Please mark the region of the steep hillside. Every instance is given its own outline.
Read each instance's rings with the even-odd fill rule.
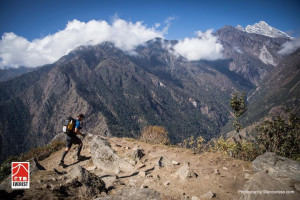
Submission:
[[[257,87],[267,74],[285,58],[276,53],[280,50],[282,44],[289,40],[288,38],[274,38],[252,33],[248,33],[240,30],[231,26],[225,26],[222,28],[215,32],[224,47],[224,51],[225,57],[232,58],[232,62],[229,65],[229,70],[237,73],[241,75]]]
[[[283,111],[284,109],[288,109],[295,113],[300,113],[300,50],[299,48],[297,51],[292,54],[282,62],[268,75],[264,81],[249,98],[249,108],[248,112],[245,116],[244,120],[248,125],[270,114],[278,114],[275,110]]]
[[[34,68],[23,67],[21,66],[18,68],[14,68],[0,69],[0,81],[6,81],[14,78],[19,76],[23,74],[34,70]]]
[[[88,117],[85,124],[85,131],[96,131],[103,135],[125,136],[134,137],[138,135],[141,128],[147,125],[162,125],[170,132],[172,142],[178,142],[190,135],[202,134],[206,138],[211,138],[219,132],[219,128],[227,123],[229,110],[228,101],[231,92],[241,87],[228,77],[204,62],[187,62],[164,49],[161,40],[154,40],[137,49],[139,56],[132,56],[125,53],[110,43],[78,48],[52,65],[47,66],[7,82],[2,82],[0,86],[1,96],[1,108],[3,115],[1,115],[1,159],[9,155],[23,152],[32,147],[43,145],[49,141],[57,134],[61,132],[61,124],[66,116],[73,115],[80,112],[85,113]]]

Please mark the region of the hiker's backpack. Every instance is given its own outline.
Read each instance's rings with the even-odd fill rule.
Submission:
[[[64,121],[63,128],[63,132],[66,134],[72,134],[75,127],[76,120],[74,118],[70,117]]]

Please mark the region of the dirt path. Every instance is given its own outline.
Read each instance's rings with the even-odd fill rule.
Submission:
[[[186,199],[194,196],[199,197],[207,192],[211,191],[216,195],[215,199],[238,199],[238,190],[242,189],[246,181],[245,174],[253,174],[251,162],[247,162],[234,159],[228,156],[217,153],[212,153],[194,154],[191,150],[161,145],[152,145],[127,138],[109,138],[112,147],[120,157],[128,157],[132,152],[134,148],[140,148],[144,150],[145,155],[137,165],[138,166],[146,165],[139,169],[136,167],[137,172],[147,171],[142,175],[137,173],[133,176],[127,176],[131,174],[117,174],[121,183],[114,189],[109,192],[114,193],[126,186],[137,187],[148,187],[159,192],[163,195],[163,199]],[[89,170],[102,177],[110,176],[113,174],[108,174],[99,169],[95,169],[90,158],[91,155],[88,144],[85,143],[81,154],[87,157],[86,161],[75,162],[76,146],[72,147],[69,153],[66,157],[65,162],[69,166],[65,168],[56,167],[62,153],[63,149],[54,153],[46,159],[40,162],[48,171],[53,171],[55,168],[61,172],[71,173],[71,171],[79,165]],[[174,176],[177,170],[186,162],[190,162],[190,167],[199,177],[190,179],[182,180]],[[172,164],[169,166],[153,169],[160,157],[162,157],[169,162],[175,161],[179,162],[179,165]],[[217,169],[219,173],[214,173]]]

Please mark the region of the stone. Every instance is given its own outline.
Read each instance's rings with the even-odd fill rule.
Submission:
[[[140,188],[148,188],[148,186],[143,184],[143,186],[142,184]]]
[[[98,194],[101,194],[101,192],[106,191],[106,186],[104,181],[99,177],[85,169],[80,166],[78,166],[77,170],[78,170],[77,174],[79,174],[78,179],[79,182],[82,183],[83,186],[82,191],[82,195],[86,197],[94,196]]]
[[[215,195],[217,194],[215,194],[211,191],[208,192],[200,196],[200,199],[211,199],[217,196]]]
[[[287,177],[293,179],[297,181],[300,181],[300,162],[294,161],[288,158],[276,155],[277,154],[270,152],[268,152],[264,154],[259,156],[252,162],[253,168],[255,172],[266,171],[272,176],[277,177]]]
[[[223,167],[224,170],[228,170],[228,168],[227,167]]]
[[[160,157],[156,163],[156,166],[163,167],[168,167],[173,166],[172,162],[166,158],[162,157]]]
[[[117,175],[111,175],[113,176],[109,176],[101,178],[103,180],[105,184],[107,189],[113,187],[117,184],[120,184],[120,181]]]
[[[138,163],[136,166],[136,169],[140,169],[146,167],[146,165],[142,163]]]
[[[49,187],[47,184],[43,184],[45,185],[42,185],[42,189],[45,189]]]
[[[94,171],[96,168],[96,166],[89,166],[91,167],[87,167],[86,170],[90,171]]]
[[[170,185],[170,181],[169,180],[164,183],[165,186]]]
[[[160,193],[149,188],[137,188],[127,187],[118,192],[113,195],[105,197],[102,197],[94,199],[95,200],[120,200],[124,199],[129,200],[138,200],[145,199],[157,200],[161,200],[161,196]]]
[[[179,162],[175,161],[172,161],[172,164],[175,165],[179,165]]]
[[[188,178],[197,178],[195,177],[199,176],[190,169],[190,165],[187,161],[187,163],[184,163],[184,165],[178,169],[176,173],[175,172],[175,176],[183,180],[187,179]]]
[[[146,172],[139,172],[139,176],[144,177],[146,177]]]
[[[30,174],[31,176],[37,172],[37,171],[41,170],[45,170],[45,168],[36,160],[38,159],[32,158],[26,161],[29,162],[30,162]]]
[[[300,194],[299,192],[295,192],[292,194],[268,194],[265,192],[272,191],[295,191],[294,187],[293,189],[291,182],[292,183],[290,179],[280,180],[263,171],[260,171],[252,176],[246,183],[243,188],[242,191],[259,191],[260,193],[261,194],[245,193],[239,192],[240,196],[239,199],[242,200],[254,200],[258,199],[267,200],[289,200],[300,199]]]
[[[134,148],[132,153],[131,156],[134,160],[138,161],[142,159],[142,158],[145,154],[143,150],[139,148]]]
[[[213,175],[220,175],[220,171],[218,169],[214,169],[214,171]]]
[[[193,197],[190,199],[195,200],[199,200],[199,198],[195,196],[191,196]]]
[[[160,176],[158,175],[154,175],[153,178],[160,180]]]
[[[91,154],[94,165],[98,168],[110,173],[114,173],[117,174],[122,171],[123,172],[132,172],[134,171],[134,167],[126,161],[118,156],[111,148],[109,142],[105,139],[98,135],[97,135],[91,140],[90,145]]]
[[[248,180],[253,176],[251,175],[247,173],[246,173],[244,177],[247,181]]]

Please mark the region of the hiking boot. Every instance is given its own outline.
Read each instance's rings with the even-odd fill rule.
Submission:
[[[64,168],[66,166],[64,162],[65,161],[60,161],[58,164],[58,166],[62,166]]]

